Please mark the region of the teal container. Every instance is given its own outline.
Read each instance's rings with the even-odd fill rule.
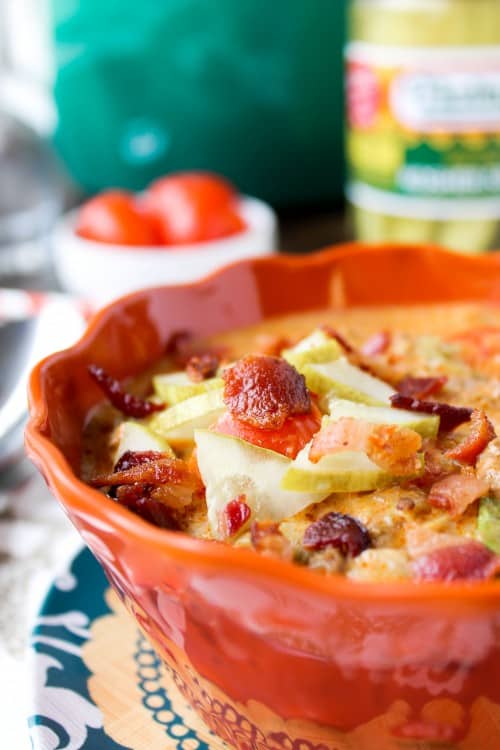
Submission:
[[[344,0],[122,0],[52,0],[52,19],[56,61],[54,96],[59,120],[54,145],[72,177],[86,191],[93,192],[112,185],[138,190],[160,175],[174,170],[195,169],[216,170],[231,179],[242,190],[280,206],[340,201],[343,187],[343,87]]]

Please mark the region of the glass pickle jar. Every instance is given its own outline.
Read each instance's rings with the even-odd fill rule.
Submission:
[[[349,39],[346,49],[347,133],[347,152],[349,168],[347,195],[352,208],[356,235],[362,241],[393,241],[435,243],[468,253],[479,253],[500,246],[500,0],[350,0]]]

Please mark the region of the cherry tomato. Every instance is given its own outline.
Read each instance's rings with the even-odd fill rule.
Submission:
[[[220,418],[213,429],[218,433],[234,436],[260,447],[275,451],[293,459],[319,429],[321,424],[321,414],[314,402],[309,413],[287,418],[282,428],[277,430],[271,430],[258,428],[241,421],[227,412]]]
[[[155,220],[164,244],[187,244],[230,236],[245,229],[245,223],[238,212],[237,194],[229,183],[218,176],[209,173],[194,172],[177,174],[157,180],[150,186],[143,198],[143,207]]]
[[[79,236],[99,242],[131,246],[154,246],[160,244],[161,240],[157,229],[150,219],[138,206],[132,194],[118,190],[110,190],[94,197],[85,203],[80,210],[75,231]]]

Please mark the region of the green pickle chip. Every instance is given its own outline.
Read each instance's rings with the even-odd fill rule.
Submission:
[[[500,554],[500,501],[490,497],[481,498],[478,517],[478,531],[481,541],[495,553]]]

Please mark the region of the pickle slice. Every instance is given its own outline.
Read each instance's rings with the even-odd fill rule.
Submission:
[[[219,389],[223,387],[223,379],[216,377],[207,379],[197,383],[192,381],[184,371],[158,375],[153,377],[153,385],[155,393],[160,399],[169,405],[173,405],[192,397],[213,390]]]
[[[245,502],[252,508],[252,519],[280,521],[295,514],[309,505],[323,500],[328,493],[293,491],[285,489],[281,486],[281,480],[291,464],[291,460],[280,454],[267,449],[255,446],[238,438],[198,428],[195,432],[196,453],[199,470],[206,488],[206,497],[209,523],[215,536],[221,536],[220,525],[221,515],[226,505],[237,496],[245,494]]]
[[[172,457],[176,456],[168,443],[162,436],[157,434],[147,426],[135,421],[125,421],[118,427],[117,434],[119,442],[114,458],[114,464],[128,451],[135,452],[158,451],[166,454]]]
[[[478,531],[481,541],[495,553],[500,554],[500,501],[490,497],[481,498],[478,516]]]
[[[321,396],[333,396],[371,405],[390,405],[390,397],[394,394],[394,390],[383,381],[350,364],[345,357],[340,357],[333,362],[322,364],[309,364],[304,367],[304,373],[308,387],[315,393]]]
[[[424,437],[436,437],[439,427],[439,416],[381,406],[372,406],[333,397],[328,400],[329,420],[335,421],[344,417],[359,419],[374,424],[389,424],[412,429]]]
[[[317,329],[308,336],[300,341],[293,347],[282,352],[282,356],[299,371],[302,371],[305,365],[313,363],[323,363],[335,360],[342,355],[342,349],[338,342],[320,329]]]
[[[194,429],[211,426],[223,412],[225,408],[223,400],[223,389],[206,392],[182,401],[152,416],[148,424],[149,428],[164,437],[175,447],[182,447],[194,440]]]

